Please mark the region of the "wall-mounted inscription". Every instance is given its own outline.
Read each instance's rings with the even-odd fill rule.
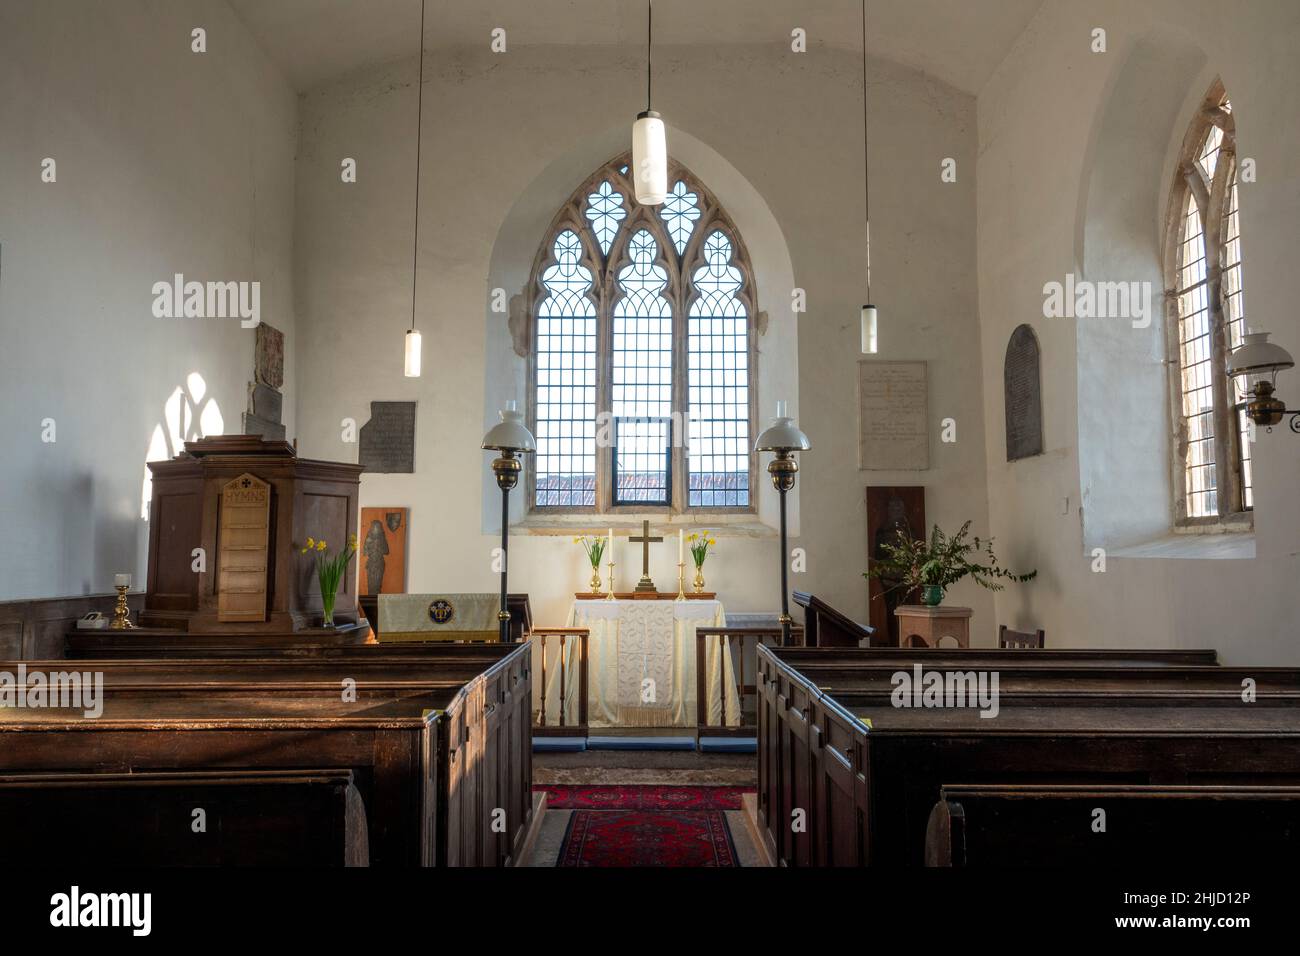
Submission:
[[[246,472],[222,488],[218,544],[218,620],[222,622],[261,622],[266,621],[271,485]]]
[[[929,466],[928,404],[927,395],[927,364],[923,362],[901,362],[862,360],[859,364],[859,467],[863,470],[926,470]]]
[[[370,403],[372,417],[360,430],[359,462],[365,473],[414,473],[415,416],[416,402],[375,401]]]
[[[1004,386],[1006,457],[1008,462],[1041,454],[1043,449],[1040,366],[1040,349],[1036,335],[1029,325],[1022,324],[1014,330],[1008,343],[1004,363]]]

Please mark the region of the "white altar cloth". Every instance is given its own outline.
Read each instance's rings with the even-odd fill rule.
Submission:
[[[664,601],[660,600],[575,600],[565,626],[589,628],[589,678],[588,723],[590,727],[642,727],[695,726],[697,722],[696,691],[697,627],[706,626],[725,627],[726,621],[723,605],[715,600]],[[722,706],[719,681],[723,681],[728,724],[740,722],[734,662],[729,644],[720,655],[719,641],[709,640],[706,649],[707,694],[710,724],[720,724]],[[575,640],[570,639],[566,656],[565,679],[565,720],[576,724],[579,681],[579,657]],[[558,641],[552,637],[547,646],[546,685],[548,723],[558,714],[559,692]]]

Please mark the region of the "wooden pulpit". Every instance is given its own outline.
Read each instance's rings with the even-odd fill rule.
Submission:
[[[308,537],[327,541],[332,553],[345,546],[358,527],[360,465],[298,458],[290,443],[251,436],[219,436],[186,443],[184,451],[169,461],[148,463],[152,476],[147,583],[142,622],[146,627],[179,628],[194,633],[290,633],[321,627],[322,608],[313,555],[299,553]],[[334,617],[340,627],[358,622],[355,557],[339,585]]]

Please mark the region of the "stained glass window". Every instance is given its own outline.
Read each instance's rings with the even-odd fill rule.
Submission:
[[[1172,239],[1175,245],[1173,288],[1177,313],[1175,349],[1180,399],[1178,449],[1182,474],[1180,521],[1215,520],[1253,507],[1249,422],[1244,415],[1245,383],[1228,379],[1225,367],[1226,352],[1242,344],[1246,332],[1234,128],[1231,106],[1217,82],[1189,130],[1180,170],[1180,189],[1176,192],[1177,212]],[[1225,461],[1220,450],[1232,451]]]
[[[626,155],[608,163],[580,185],[557,215],[533,276],[532,412],[538,446],[531,501],[537,509],[601,510],[629,506],[670,510],[752,510],[753,424],[749,414],[753,351],[749,324],[755,307],[751,271],[734,225],[704,185],[676,163],[671,163],[669,196],[663,205],[643,209],[635,200]]]
[[[588,507],[595,504],[595,433],[597,310],[589,295],[593,285],[593,274],[581,263],[583,250],[580,236],[569,229],[557,235],[552,248],[552,263],[540,277],[547,293],[537,307],[535,348],[537,366],[534,401],[536,452],[536,501],[539,506]]]

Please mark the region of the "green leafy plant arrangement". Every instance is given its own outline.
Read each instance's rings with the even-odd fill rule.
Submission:
[[[1036,578],[1037,569],[1021,575],[1001,567],[992,547],[993,540],[969,536],[970,521],[966,521],[955,535],[947,536],[936,523],[928,540],[916,540],[900,530],[894,540],[880,543],[886,557],[873,559],[863,577],[879,579],[885,587],[880,596],[897,590],[907,594],[920,588],[923,602],[931,606],[939,604],[946,588],[969,575],[981,586],[994,591],[1005,589],[1002,579],[1022,583]]]

